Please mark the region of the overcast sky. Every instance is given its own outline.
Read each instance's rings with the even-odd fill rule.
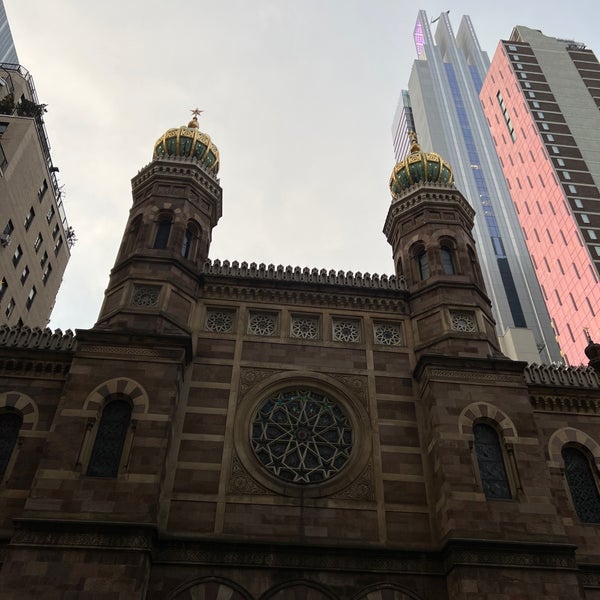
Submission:
[[[166,129],[187,123],[194,106],[205,110],[199,125],[214,141],[221,154],[220,180],[224,191],[222,218],[214,232],[210,258],[392,274],[391,251],[381,231],[390,199],[387,183],[394,164],[391,125],[400,90],[406,87],[415,54],[412,33],[418,9],[425,9],[431,19],[448,8],[455,32],[464,13],[470,15],[483,49],[492,57],[500,39],[507,39],[516,24],[541,29],[544,34],[581,41],[600,55],[600,4],[595,0],[560,5],[562,10],[548,10],[549,2],[513,0],[491,3],[479,1],[410,3],[400,0],[195,0],[3,0],[21,64],[32,72],[40,101],[48,105],[46,120],[54,164],[59,167],[68,218],[78,237],[49,326],[62,329],[89,328],[95,323],[131,204],[130,179],[150,161],[154,142]]]

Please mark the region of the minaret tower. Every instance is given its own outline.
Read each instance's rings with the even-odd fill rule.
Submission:
[[[175,334],[188,332],[198,284],[199,272],[208,255],[212,232],[222,214],[222,192],[217,175],[219,164],[219,152],[210,137],[198,129],[198,115],[202,112],[196,109],[188,125],[167,130],[155,143],[152,161],[132,179],[133,203],[118,255],[113,268],[96,328]]]
[[[392,200],[383,230],[391,246],[397,275],[404,276],[410,293],[410,302],[417,357],[426,354],[483,357],[498,355],[499,349],[489,299],[486,294],[471,232],[473,227],[474,210],[454,185],[451,167],[437,154],[422,152],[413,131],[410,154],[395,166],[390,179]]]

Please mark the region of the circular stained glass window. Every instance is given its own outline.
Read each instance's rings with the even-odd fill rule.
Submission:
[[[351,422],[342,408],[328,397],[313,391],[297,389],[275,393],[260,405],[252,424],[251,445],[255,455],[269,472],[284,481],[301,485],[314,484],[326,481],[338,473],[348,461],[351,454],[353,439]]]

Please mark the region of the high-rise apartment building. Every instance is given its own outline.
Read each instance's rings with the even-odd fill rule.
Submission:
[[[479,99],[479,93],[489,65],[489,57],[481,49],[469,17],[463,17],[456,37],[446,12],[439,16],[434,37],[426,11],[419,11],[414,33],[417,58],[413,65],[407,92],[403,92],[393,125],[394,146],[397,160],[404,156],[407,144],[406,133],[415,128],[422,148],[438,150],[453,165],[456,182],[476,211],[474,235],[485,282],[492,304],[497,328],[504,352],[514,358],[521,358],[532,362],[560,360],[561,356],[550,319],[510,194]]]
[[[18,59],[15,47],[3,2],[4,1],[0,0],[0,63],[5,63],[18,64]]]
[[[32,327],[45,327],[48,322],[60,283],[70,255],[70,247],[74,239],[72,229],[68,227],[56,174],[58,170],[52,163],[49,144],[43,121],[44,105],[39,103],[31,75],[23,67],[10,63],[0,64],[0,322],[12,325],[22,324]]]
[[[589,328],[592,335],[599,335],[600,300],[600,65],[593,52],[580,43],[546,36],[539,31],[520,26],[514,28],[510,40],[500,42],[481,91],[481,100],[536,271],[561,349],[568,363],[577,364],[586,361],[580,346],[585,337],[584,329]]]

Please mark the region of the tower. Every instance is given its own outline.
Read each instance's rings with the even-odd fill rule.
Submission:
[[[152,162],[141,170],[132,180],[133,203],[120,248],[112,271],[97,325],[101,328],[116,328],[167,333],[188,332],[198,289],[199,275],[208,255],[212,232],[222,214],[222,192],[217,176],[219,165],[219,152],[208,135],[199,130],[197,116],[201,111],[195,111],[189,125],[167,130],[155,143]]]
[[[489,300],[486,294],[471,232],[473,226],[474,210],[454,185],[452,169],[436,152],[424,153],[417,142],[415,134],[411,132],[412,142],[409,154],[395,166],[389,183],[393,198],[384,227],[384,232],[392,248],[397,275],[405,278],[410,294],[410,308],[416,335],[415,346],[416,354],[468,355],[488,357],[500,352]],[[464,332],[469,332],[469,344],[465,345]]]
[[[422,147],[426,150],[433,149],[440,153],[452,164],[457,185],[476,212],[473,234],[488,295],[491,300],[499,338],[506,354],[533,362],[560,360],[560,355],[543,297],[532,266],[512,202],[478,97],[479,91],[489,64],[487,54],[481,50],[470,19],[465,16],[455,37],[447,12],[440,15],[434,35],[425,11],[419,11],[413,37],[417,53],[408,85],[408,95],[403,92],[394,121],[393,136],[397,140],[403,130],[408,131],[407,118],[412,119]],[[395,140],[394,147],[399,150],[404,147]],[[396,160],[403,158],[397,154]]]
[[[14,65],[20,64],[19,63],[16,51],[4,5],[2,0],[0,0],[0,63],[8,63]]]
[[[497,153],[517,211],[520,227],[523,231],[564,358],[569,364],[585,364],[585,329],[589,327],[591,335],[597,337],[600,333],[596,325],[600,311],[600,168],[598,158],[600,139],[600,64],[592,51],[579,42],[550,37],[530,28],[516,26],[509,40],[500,42],[481,90],[481,103],[490,126]]]

